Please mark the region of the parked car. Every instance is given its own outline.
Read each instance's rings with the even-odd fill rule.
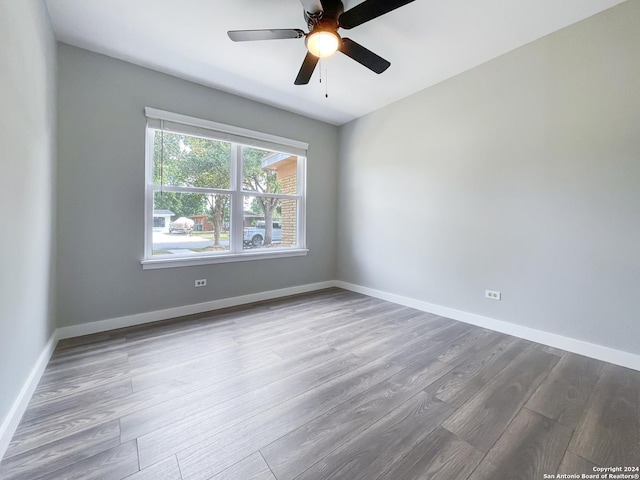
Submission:
[[[258,221],[254,227],[245,227],[243,234],[243,243],[248,246],[257,247],[261,246],[263,244],[265,236],[265,227],[266,225],[264,221]],[[272,243],[280,243],[282,239],[282,228],[280,222],[272,222]]]
[[[170,223],[169,232],[171,234],[185,234],[190,235],[193,231],[195,222],[191,219],[185,217],[181,217],[174,221]]]

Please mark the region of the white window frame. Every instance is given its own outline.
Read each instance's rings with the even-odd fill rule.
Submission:
[[[147,119],[145,151],[145,199],[144,256],[141,262],[143,269],[155,269],[289,257],[306,255],[308,251],[306,247],[306,166],[308,143],[184,115],[146,107],[145,112]],[[162,256],[153,256],[153,214],[154,192],[159,191],[161,187],[153,183],[154,130],[162,130],[218,140],[231,143],[231,184],[229,190],[188,187],[161,186],[163,191],[191,193],[219,193],[231,196],[230,241],[230,250],[224,252]],[[245,250],[243,244],[244,196],[256,196],[296,200],[297,204],[296,247],[260,250]],[[256,193],[242,189],[242,159],[240,153],[243,145],[297,155],[297,195]]]

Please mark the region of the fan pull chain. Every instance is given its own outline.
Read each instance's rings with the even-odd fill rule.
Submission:
[[[328,98],[328,69],[325,69],[325,83],[324,81],[325,89],[325,98]],[[318,68],[319,66],[319,83],[323,84],[322,77],[322,58],[320,58]]]
[[[325,70],[325,98],[328,98],[328,70]]]

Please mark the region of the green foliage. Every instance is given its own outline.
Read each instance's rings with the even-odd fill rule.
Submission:
[[[154,139],[154,183],[172,186],[185,186],[230,189],[231,144],[224,142],[165,132],[157,132]]]
[[[211,188],[228,190],[231,186],[231,143],[167,132],[156,132],[154,139],[154,163],[153,178],[156,185]],[[215,245],[218,245],[224,222],[229,222],[230,194],[185,194],[166,191],[163,195],[156,194],[154,208],[171,210],[178,216],[191,216],[207,212],[214,227]],[[243,189],[258,193],[278,194],[282,192],[282,184],[277,178],[276,171],[262,168],[262,161],[273,154],[273,152],[250,147],[242,147],[243,171]],[[255,196],[250,209],[255,213],[264,215],[267,225],[264,241],[265,245],[271,243],[271,225],[274,214],[279,218],[279,200],[275,198],[267,198]]]
[[[205,213],[205,196],[200,194],[186,194],[174,192],[155,192],[154,199],[154,210],[162,209],[171,211],[176,215],[173,219],[184,216],[188,217]]]
[[[274,154],[272,152],[250,147],[245,147],[242,149],[243,163],[243,187],[247,190],[262,193],[282,193],[282,184],[277,178],[275,170],[266,170],[262,168],[262,160]]]

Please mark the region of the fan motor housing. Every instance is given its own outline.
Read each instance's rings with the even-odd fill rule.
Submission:
[[[312,31],[318,28],[333,30],[337,30],[339,26],[338,19],[344,11],[344,7],[341,0],[322,0],[323,11],[317,12],[304,12],[304,17],[307,23],[309,30]]]

